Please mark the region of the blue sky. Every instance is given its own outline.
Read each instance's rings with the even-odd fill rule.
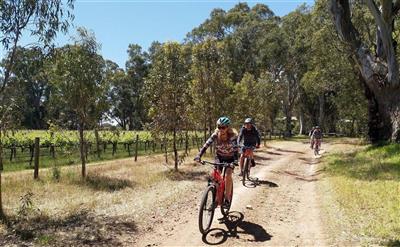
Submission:
[[[125,0],[76,0],[74,12],[75,16],[74,23],[75,27],[70,29],[69,36],[75,34],[76,27],[82,26],[94,32],[97,40],[101,45],[101,53],[105,59],[109,59],[117,63],[124,69],[127,58],[127,48],[130,43],[136,43],[142,46],[146,50],[153,41],[157,40],[161,42],[170,41],[182,41],[187,33],[200,24],[206,19],[214,8],[220,8],[228,10],[240,1],[226,0]],[[251,6],[260,3],[266,4],[279,16],[285,15],[303,3],[310,5],[314,4],[314,0],[267,0],[265,1],[246,1]],[[68,42],[70,42],[68,36],[60,36],[56,41],[56,45],[63,45]],[[29,40],[29,37],[24,37],[24,41]]]

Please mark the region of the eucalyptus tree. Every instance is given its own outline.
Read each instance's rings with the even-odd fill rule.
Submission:
[[[123,129],[129,128],[129,113],[132,112],[131,101],[131,91],[134,89],[130,87],[128,77],[126,72],[115,63],[111,61],[106,61],[106,65],[107,71],[105,79],[110,83],[110,90],[108,93],[108,98],[110,105],[109,113],[109,117],[118,123],[119,126]]]
[[[14,102],[19,97],[15,97],[15,90],[13,90],[16,86],[12,85],[12,72],[15,61],[17,50],[24,32],[28,32],[30,36],[37,39],[39,45],[49,46],[56,35],[60,31],[66,32],[70,21],[74,18],[71,11],[73,8],[73,0],[64,1],[58,0],[39,0],[35,1],[15,0],[2,0],[0,3],[0,42],[7,57],[3,60],[0,72],[0,104],[2,108],[0,111],[0,132],[15,118],[11,118],[6,114],[11,114],[12,110],[16,104]],[[1,193],[2,150],[2,143],[0,137],[0,217],[3,216]]]
[[[13,75],[13,83],[18,83],[22,91],[19,93],[22,94],[24,101],[24,106],[22,109],[23,118],[21,124],[24,128],[31,129],[43,129],[47,127],[46,121],[47,115],[47,105],[48,105],[50,89],[48,81],[48,77],[45,68],[45,64],[48,62],[49,58],[40,48],[36,47],[32,48],[19,48],[16,52],[14,65],[11,71]]]
[[[301,90],[300,105],[306,114],[309,125],[321,125],[325,131],[336,131],[336,126],[340,125],[350,119],[355,123],[363,124],[365,115],[360,109],[363,105],[366,107],[365,100],[361,99],[362,94],[361,87],[357,84],[358,79],[354,74],[354,69],[350,61],[346,55],[346,50],[342,43],[337,39],[337,35],[329,11],[329,2],[325,0],[316,1],[312,10],[308,28],[313,32],[309,32],[305,39],[310,45],[307,61],[307,71],[301,79]],[[356,17],[360,26],[367,30],[367,21],[360,17]],[[366,33],[366,37],[370,36]]]
[[[261,108],[261,101],[262,97],[266,97],[266,95],[259,95],[258,92],[261,88],[258,81],[254,77],[251,73],[246,73],[243,77],[240,83],[236,83],[234,86],[234,90],[233,95],[234,99],[233,110],[234,108],[232,120],[237,123],[242,123],[245,117],[249,117],[256,118],[256,117],[260,111],[265,113],[265,109]]]
[[[192,61],[190,70],[191,78],[190,88],[193,102],[191,109],[194,114],[195,121],[202,123],[205,139],[207,135],[206,131],[208,130],[210,135],[215,123],[215,119],[224,114],[228,114],[229,107],[232,88],[230,80],[228,78],[227,73],[223,65],[224,63],[223,50],[221,47],[222,43],[213,39],[209,39],[201,43],[194,45],[192,51]]]
[[[357,70],[365,91],[365,95],[368,101],[369,112],[368,131],[369,138],[373,142],[378,142],[382,140],[400,141],[400,90],[399,69],[397,51],[397,40],[395,39],[397,30],[396,22],[397,16],[400,10],[400,1],[383,0],[378,2],[371,0],[366,0],[361,3],[364,11],[364,15],[372,15],[373,24],[373,28],[376,32],[376,39],[371,43],[356,25],[356,20],[353,14],[358,6],[347,0],[331,0],[331,12],[333,16],[333,22],[340,38],[344,43],[352,60],[357,66]]]
[[[189,81],[188,66],[186,62],[186,56],[184,47],[180,44],[175,42],[170,42],[162,45],[155,54],[150,71],[145,81],[146,103],[149,108],[149,118],[151,119],[150,128],[156,136],[162,135],[166,136],[172,134],[174,161],[175,170],[178,170],[179,160],[178,162],[177,139],[177,135],[187,129],[187,122],[188,118],[187,107],[187,103],[189,95]]]
[[[35,1],[13,0],[4,0],[0,2],[0,41],[5,51],[8,56],[7,61],[3,67],[0,88],[0,93],[3,93],[9,82],[12,75],[11,71],[14,64],[17,50],[24,32],[28,32],[31,37],[35,37],[38,41],[37,45],[43,45],[47,48],[56,36],[58,31],[66,32],[73,17],[71,10],[73,9],[73,0],[64,1],[58,0],[41,0]]]
[[[78,129],[80,140],[80,153],[82,165],[82,177],[86,176],[85,142],[84,137],[84,129],[98,121],[99,117],[99,108],[103,105],[102,96],[106,95],[107,87],[104,79],[104,72],[105,64],[103,59],[98,53],[99,45],[96,41],[94,36],[85,29],[79,28],[78,31],[79,36],[73,45],[66,45],[58,50],[53,64],[51,69],[50,78],[50,82],[54,88],[51,97],[57,99],[57,102],[74,113],[77,119],[78,125]]]
[[[186,42],[198,44],[203,42],[210,38],[222,42],[223,46],[224,65],[229,73],[230,78],[235,82],[240,82],[245,72],[253,74],[256,78],[260,75],[259,52],[261,48],[257,45],[259,39],[268,34],[271,21],[276,19],[274,14],[265,4],[257,4],[251,8],[245,3],[239,3],[227,11],[220,9],[215,9],[211,12],[210,17],[199,26],[193,29],[187,36]]]
[[[126,106],[132,108],[128,115],[129,127],[131,130],[136,129],[141,129],[143,125],[146,121],[146,116],[147,112],[144,111],[143,102],[144,100],[142,96],[144,94],[142,93],[144,82],[144,78],[148,75],[149,64],[148,57],[147,53],[142,51],[142,49],[139,45],[135,44],[130,44],[128,49],[128,53],[129,57],[126,63],[127,82],[129,83],[130,90],[129,92],[131,105]]]
[[[306,38],[309,33],[309,29],[307,28],[310,22],[310,9],[303,5],[299,7],[299,8],[282,18],[281,33],[286,49],[282,55],[284,56],[279,67],[279,74],[275,79],[280,82],[282,107],[285,118],[286,127],[285,136],[292,136],[292,116],[294,116],[295,105],[296,105],[299,98],[300,82],[304,74],[307,70],[308,53],[310,48],[310,44]]]

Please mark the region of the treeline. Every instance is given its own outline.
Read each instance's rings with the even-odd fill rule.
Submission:
[[[146,52],[139,45],[131,44],[128,48],[129,57],[125,69],[99,55],[99,47],[94,36],[83,28],[79,29],[74,43],[55,49],[50,53],[38,47],[16,49],[9,92],[13,97],[13,110],[14,125],[28,129],[47,129],[50,121],[64,128],[76,130],[81,122],[91,118],[87,128],[91,128],[105,120],[117,122],[120,127],[130,130],[148,128],[170,129],[174,127],[211,130],[217,117],[228,114],[238,125],[245,116],[253,116],[263,130],[284,130],[288,136],[294,133],[304,133],[313,125],[322,125],[325,131],[345,131],[349,134],[355,135],[364,131],[366,120],[365,104],[361,92],[355,85],[355,77],[351,66],[341,50],[324,1],[318,1],[313,8],[301,6],[293,12],[281,18],[275,15],[266,5],[260,4],[250,7],[245,3],[238,4],[230,10],[214,9],[206,21],[189,32],[183,44],[154,42]],[[83,115],[74,110],[73,102],[82,105]],[[80,88],[80,84],[92,84],[86,93]],[[5,58],[1,66],[8,64]],[[77,79],[76,86],[71,81]]]
[[[204,139],[214,130],[216,119],[222,115],[230,116],[237,128],[246,116],[253,117],[261,131],[282,131],[285,136],[307,133],[311,126],[320,125],[325,132],[339,132],[353,136],[367,134],[368,105],[361,89],[358,68],[352,60],[347,46],[339,40],[329,12],[330,3],[326,0],[319,0],[311,7],[303,5],[284,17],[277,17],[266,4],[257,4],[251,7],[245,3],[239,3],[230,10],[214,9],[203,23],[189,32],[183,43],[171,42],[162,43],[155,41],[146,52],[138,44],[130,44],[127,51],[129,56],[124,69],[99,55],[100,46],[92,33],[83,28],[78,28],[73,42],[62,47],[52,47],[51,42],[57,32],[66,31],[72,18],[73,1],[63,2],[55,0],[31,2],[32,6],[23,1],[2,1],[0,8],[10,10],[1,17],[2,43],[8,53],[1,63],[0,113],[1,117],[0,128],[47,129],[51,124],[66,129],[78,129],[80,138],[80,147],[84,176],[85,158],[84,129],[101,129],[104,123],[116,121],[123,130],[150,130],[155,137],[162,138],[167,135],[172,136],[175,161],[177,167],[176,135],[193,130],[201,130]],[[365,36],[372,36],[369,27],[373,24],[373,20],[362,4],[356,1],[353,5],[355,24]],[[32,31],[31,35],[38,38],[39,46],[22,47],[18,45],[21,32],[27,29],[28,22]],[[18,10],[25,9],[30,15]]]

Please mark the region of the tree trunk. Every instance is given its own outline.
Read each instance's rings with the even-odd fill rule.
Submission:
[[[165,156],[165,161],[167,165],[168,163],[168,140],[165,132],[164,134],[164,138],[162,147],[164,150],[163,149]]]
[[[0,219],[4,219],[5,217],[3,209],[2,198],[2,170],[0,170]],[[0,157],[1,160],[2,158],[3,157]],[[1,163],[3,162],[1,161],[0,161]],[[1,153],[0,155],[1,156]]]
[[[84,133],[84,124],[82,123],[79,124],[79,128],[80,146],[80,153],[82,168],[82,177],[85,178],[86,176],[86,167],[85,150]]]
[[[211,136],[212,132],[212,126],[213,126],[211,117],[209,118],[208,129],[208,136]],[[215,143],[212,143],[214,144],[209,147],[210,149],[210,153],[213,154],[215,150],[214,149]]]
[[[302,110],[300,110],[299,119],[299,123],[300,127],[299,131],[299,135],[302,135],[303,133],[303,115],[304,115]]]
[[[355,137],[356,136],[355,133],[355,121],[356,121],[353,117],[351,124],[350,135],[351,137]]]
[[[285,134],[284,132],[285,137],[291,137],[292,135],[292,125],[291,120],[292,116],[291,111],[288,106],[284,106],[284,110],[286,119],[285,118],[286,127]]]
[[[204,138],[203,142],[205,143],[207,140],[207,123],[205,120],[204,125],[203,134]]]
[[[100,158],[100,151],[101,153],[100,144],[100,140],[98,130],[96,127],[95,131],[96,145],[96,149],[97,157]]]
[[[370,125],[376,128],[375,129],[379,131],[380,136],[378,137],[375,133],[371,132],[371,136],[375,136],[373,140],[371,137],[371,141],[376,142],[382,140],[382,137],[384,137],[384,140],[390,140],[394,142],[400,142],[400,95],[396,94],[392,92],[387,92],[387,94],[382,100],[381,97],[377,97],[378,116],[380,119],[381,125],[377,126]]]
[[[270,139],[272,139],[271,136],[275,135],[274,134],[274,126],[275,122],[273,117],[271,115],[270,119],[271,123],[271,130],[270,134],[271,132],[270,137]]]
[[[319,98],[319,123],[318,125],[322,128],[324,128],[325,111],[324,108],[325,110],[325,98],[324,94],[320,94],[318,98]]]
[[[4,214],[2,200],[2,183],[1,179],[3,168],[3,158],[2,151],[3,153],[2,138],[2,130],[0,127],[0,219],[4,219]]]
[[[368,123],[369,128],[368,133],[371,142],[376,143],[389,140],[399,142],[400,140],[400,102],[399,71],[392,34],[393,19],[397,13],[392,13],[392,5],[391,1],[384,1],[382,7],[382,11],[379,10],[374,1],[370,0],[365,1],[376,23],[377,33],[378,51],[373,55],[366,44],[363,43],[359,34],[352,23],[350,6],[348,0],[331,0],[331,10],[335,26],[340,38],[345,42],[351,52],[351,58],[357,64],[359,78],[363,85],[368,103],[369,116]]]
[[[376,94],[370,89],[366,81],[362,75],[360,71],[357,71],[359,79],[359,81],[364,89],[364,94],[368,101],[368,136],[369,140],[373,143],[377,143],[383,140],[387,140],[391,139],[391,127],[392,123],[388,113],[387,113],[383,103],[378,99]],[[380,92],[383,94],[385,92]]]
[[[176,143],[177,139],[176,141],[176,129],[174,129],[173,132],[173,147],[174,155],[175,167],[175,171],[178,171],[178,155]]]

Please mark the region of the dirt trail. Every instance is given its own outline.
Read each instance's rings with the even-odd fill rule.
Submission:
[[[269,147],[257,152],[257,166],[252,171],[252,177],[257,177],[259,182],[255,183],[248,182],[246,187],[242,186],[236,172],[234,176],[234,197],[231,212],[227,220],[223,220],[218,208],[213,220],[212,229],[203,237],[198,230],[198,206],[193,207],[194,203],[179,206],[179,211],[172,212],[161,224],[153,226],[152,231],[142,235],[136,242],[136,246],[203,246],[209,244],[227,246],[251,246],[255,245],[264,246],[325,246],[329,244],[329,236],[325,234],[321,221],[319,200],[317,192],[318,174],[318,159],[314,158],[312,151],[304,144],[300,142],[276,142]],[[194,200],[199,201],[202,191],[195,191]],[[330,148],[330,144],[325,144],[321,153]]]

